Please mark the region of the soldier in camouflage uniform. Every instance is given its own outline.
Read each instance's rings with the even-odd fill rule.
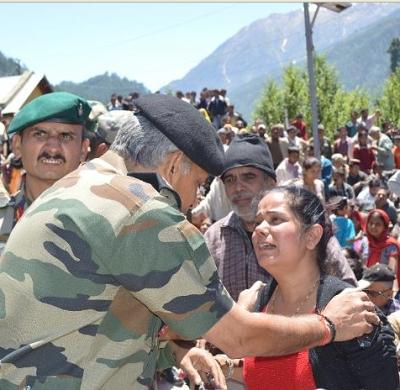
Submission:
[[[83,139],[84,126],[90,112],[90,107],[85,100],[73,94],[61,92],[55,92],[38,97],[24,107],[13,119],[8,129],[8,135],[12,137],[13,152],[16,156],[21,158],[26,173],[20,190],[12,195],[7,204],[0,207],[0,254],[10,233],[26,209],[36,198],[42,192],[48,188],[57,180],[78,167],[79,163],[85,160],[89,141]]]
[[[139,111],[124,123],[109,151],[61,179],[38,197],[13,230],[0,263],[0,389],[143,389],[151,386],[157,362],[173,358],[168,345],[160,351],[159,333],[164,323],[184,339],[195,339],[202,336],[232,356],[283,354],[335,340],[349,339],[370,331],[377,318],[372,312],[374,307],[363,293],[353,292],[335,297],[323,311],[332,322],[317,314],[291,319],[248,312],[234,303],[219,280],[215,266],[199,231],[187,221],[178,208],[185,212],[195,200],[197,187],[211,174],[219,175],[223,168],[223,152],[214,130],[192,106],[172,96],[148,95],[135,101]],[[156,171],[174,188],[169,197],[162,196],[149,185],[126,175],[130,171]]]

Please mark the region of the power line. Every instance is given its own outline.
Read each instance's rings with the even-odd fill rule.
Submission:
[[[199,20],[203,19],[211,15],[214,15],[223,12],[236,6],[236,4],[231,4],[230,6],[224,7],[219,10],[206,13],[181,22],[170,25],[157,30],[139,35],[135,37],[131,38],[125,40],[117,41],[113,43],[102,45],[102,47],[112,46],[122,44],[131,43],[141,39],[160,34],[167,31],[180,27],[193,22]]]

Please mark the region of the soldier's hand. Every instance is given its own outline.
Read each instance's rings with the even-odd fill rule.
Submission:
[[[203,212],[198,212],[192,211],[191,216],[191,223],[197,227],[199,229],[202,223],[207,217],[207,215]]]
[[[225,377],[220,366],[214,356],[206,350],[195,347],[191,349],[185,354],[180,363],[180,367],[185,371],[190,381],[191,388],[197,385],[197,386],[203,383],[212,385],[212,388],[225,390],[227,389]]]
[[[266,284],[260,281],[256,281],[249,289],[243,290],[240,294],[238,298],[238,302],[237,303],[244,308],[249,311],[253,311],[254,309],[260,292],[265,285]]]
[[[366,333],[370,333],[373,329],[373,325],[378,325],[380,321],[375,312],[375,306],[369,299],[366,293],[363,292],[356,289],[346,289],[331,300],[323,311],[322,313],[327,317],[332,320],[336,327],[336,334],[335,341],[344,341],[359,337]]]

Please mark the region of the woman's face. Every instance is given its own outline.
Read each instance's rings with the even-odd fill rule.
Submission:
[[[306,179],[313,180],[318,179],[320,175],[320,166],[318,165],[314,165],[306,170],[305,169],[303,174]]]
[[[378,238],[386,228],[384,221],[378,214],[372,214],[368,221],[368,223],[367,227],[368,231],[373,237],[377,237]]]
[[[259,205],[257,219],[258,224],[253,234],[252,239],[257,259],[260,266],[268,271],[272,271],[278,267],[281,269],[294,266],[302,256],[305,248],[304,239],[300,223],[289,208],[285,196],[281,193],[269,193],[261,201]]]

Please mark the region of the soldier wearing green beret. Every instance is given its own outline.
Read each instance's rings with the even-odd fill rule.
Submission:
[[[8,134],[12,139],[12,150],[16,157],[21,158],[25,172],[22,186],[17,193],[11,194],[11,198],[7,205],[0,209],[0,251],[2,251],[10,233],[25,210],[38,196],[55,182],[79,166],[86,158],[88,147],[88,141],[84,139],[84,128],[91,109],[85,100],[73,94],[64,92],[55,92],[40,96],[24,106],[12,120],[8,129]]]
[[[335,339],[340,341],[360,336],[380,320],[374,313],[374,306],[362,292],[351,292],[334,297],[323,311],[326,317],[318,314],[289,318],[249,312],[234,302],[220,281],[215,264],[199,231],[187,221],[184,215],[195,201],[198,187],[210,174],[220,175],[224,167],[224,153],[215,130],[194,107],[172,96],[157,94],[140,97],[135,103],[139,111],[124,121],[109,151],[62,178],[36,200],[11,234],[0,263],[0,389],[147,389],[152,386],[156,369],[173,358],[173,352],[179,354],[171,342],[160,352],[162,340],[180,337],[189,340],[203,337],[233,357],[280,355],[327,343]],[[176,196],[164,197],[148,184],[126,175],[130,172],[156,172],[170,185]],[[260,286],[249,291],[248,301],[254,300]],[[215,376],[217,387],[222,383]]]

